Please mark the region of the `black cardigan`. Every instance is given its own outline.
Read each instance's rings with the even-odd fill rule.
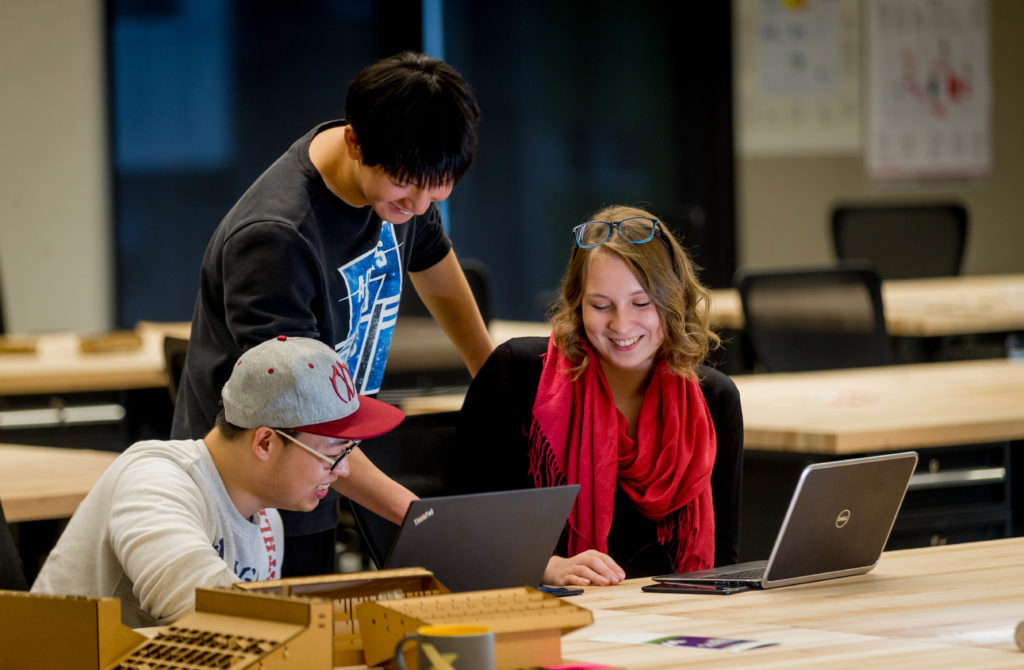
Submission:
[[[459,417],[451,466],[454,486],[462,492],[531,488],[534,484],[529,474],[528,440],[532,411],[547,346],[547,337],[514,338],[496,349],[471,383]],[[738,551],[740,500],[742,485],[742,452],[743,428],[739,394],[731,379],[713,368],[699,366],[700,384],[711,414],[717,437],[717,453],[711,481],[715,515],[715,565],[736,563]],[[670,556],[656,541],[655,523],[645,518],[634,508],[620,488],[617,492],[612,528],[609,538],[609,553],[631,578],[675,571]],[[564,535],[558,549],[564,556],[567,541]]]

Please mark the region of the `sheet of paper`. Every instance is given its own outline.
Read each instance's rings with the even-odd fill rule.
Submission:
[[[777,642],[696,636],[676,635],[667,636],[662,634],[641,632],[620,632],[588,638],[592,641],[632,644],[648,644],[677,647],[687,647],[721,651],[740,652],[758,648],[777,645]]]

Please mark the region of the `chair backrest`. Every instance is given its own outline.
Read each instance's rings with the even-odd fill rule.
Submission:
[[[968,221],[966,208],[958,203],[934,203],[929,204],[851,205],[839,205],[833,209],[831,220],[833,244],[836,256],[840,261],[862,259],[872,263],[883,279],[892,279],[960,275],[967,235]]]
[[[389,476],[421,497],[432,497],[451,494],[448,478],[448,457],[454,436],[458,411],[410,415],[394,430],[380,437],[364,441],[362,448],[376,466]],[[370,557],[378,567],[383,565],[399,527],[350,500],[351,510]]]
[[[178,386],[184,368],[189,339],[170,336],[165,336],[163,343],[165,366],[168,379],[168,389],[171,396],[172,403],[176,401]]]
[[[741,403],[739,393],[733,381],[722,371],[703,365],[698,368],[701,389],[713,421],[716,437],[716,455],[711,477],[713,503],[715,522],[715,565],[728,565],[738,562],[743,483],[743,453],[744,435]]]
[[[486,265],[480,261],[470,258],[460,258],[459,262],[485,323],[489,323],[491,319],[490,275]],[[429,316],[429,312],[420,299],[413,286],[411,281],[404,281],[399,310],[399,319],[403,316]]]
[[[465,386],[471,379],[461,355],[439,325],[432,318],[409,280],[403,286],[397,321],[382,384],[383,389]],[[491,301],[489,276],[485,265],[472,259],[460,259],[460,264],[485,323],[491,320]]]
[[[28,590],[28,586],[21,560],[5,517],[3,511],[2,504],[0,504],[0,589],[13,590]]]
[[[893,363],[891,342],[886,329],[879,274],[868,264],[850,263],[834,267],[737,273],[736,281],[740,294],[745,321],[745,329],[760,365],[768,372],[780,372],[883,365]]]

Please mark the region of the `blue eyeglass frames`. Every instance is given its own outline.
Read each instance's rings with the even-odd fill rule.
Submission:
[[[645,217],[630,217],[616,222],[600,221],[588,221],[573,228],[574,237],[577,245],[582,248],[590,248],[600,246],[609,239],[613,229],[630,243],[639,244],[651,241],[660,228],[661,224],[657,219]]]

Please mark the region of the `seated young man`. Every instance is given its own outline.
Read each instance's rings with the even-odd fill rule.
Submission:
[[[33,592],[121,598],[124,623],[135,627],[171,623],[194,608],[195,589],[279,577],[284,550],[280,518],[275,508],[307,511],[315,508],[335,481],[350,474],[346,457],[361,440],[389,432],[405,417],[399,409],[357,394],[347,367],[331,347],[313,339],[278,337],[251,348],[238,359],[221,394],[223,407],[212,430],[203,439],[180,441],[144,441],[131,446],[113,462],[74,514],[33,585]]]

